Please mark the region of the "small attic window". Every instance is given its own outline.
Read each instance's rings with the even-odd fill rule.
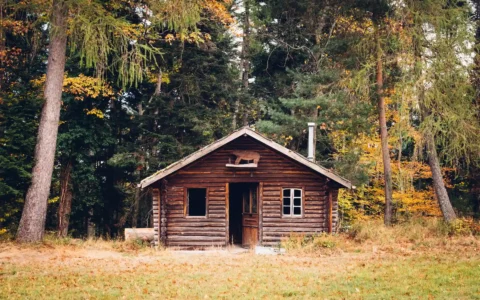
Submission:
[[[185,215],[195,217],[206,217],[207,207],[207,188],[188,188],[187,191],[185,207]]]

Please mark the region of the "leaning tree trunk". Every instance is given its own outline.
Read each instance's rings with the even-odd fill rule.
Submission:
[[[377,41],[377,69],[376,80],[378,100],[379,123],[380,127],[381,146],[384,169],[385,191],[385,208],[384,221],[385,225],[391,225],[392,221],[392,174],[388,144],[388,135],[386,119],[385,101],[383,95],[383,68],[381,51],[379,41]]]
[[[60,195],[60,200],[57,214],[58,218],[57,233],[58,237],[63,238],[67,237],[68,233],[70,213],[71,213],[72,198],[73,196],[72,192],[70,178],[71,180],[71,171],[72,167],[71,162],[67,162],[61,169],[60,176],[60,184],[61,188]]]
[[[22,242],[37,242],[42,240],[44,232],[47,208],[47,202],[50,190],[56,146],[60,113],[63,80],[66,54],[66,47],[67,37],[66,33],[68,8],[66,2],[62,0],[54,0],[52,6],[51,27],[51,32],[48,61],[44,94],[45,101],[42,109],[34,157],[35,161],[32,173],[32,181],[27,193],[24,207],[17,234],[17,241]]]
[[[441,210],[444,218],[446,222],[451,222],[456,219],[456,215],[449,198],[444,182],[434,140],[434,138],[430,136],[431,137],[427,137],[426,142],[428,162],[432,173],[433,185],[436,196]]]

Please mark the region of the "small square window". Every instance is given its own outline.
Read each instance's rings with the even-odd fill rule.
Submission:
[[[283,194],[282,205],[282,212],[283,216],[294,217],[302,217],[302,208],[303,204],[302,197],[302,189],[288,188],[290,189],[283,189],[282,196]]]
[[[207,200],[206,197],[207,193],[207,189],[205,188],[188,188],[187,191],[187,204],[186,202],[187,207],[186,212],[187,212],[187,216],[206,216],[206,209],[207,205],[206,204]]]

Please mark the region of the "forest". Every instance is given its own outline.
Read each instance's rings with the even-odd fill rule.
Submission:
[[[447,223],[459,220],[478,229],[480,210],[480,1],[439,0],[174,0],[0,0],[0,238],[29,242],[42,240],[44,231],[53,232],[60,237],[120,237],[125,227],[152,227],[152,199],[148,189],[139,189],[138,184],[144,178],[241,127],[249,126],[290,149],[307,155],[307,122],[316,122],[315,148],[317,163],[352,181],[356,189],[340,191],[339,200],[341,231],[357,220],[382,220],[387,226],[416,217],[442,217]]]

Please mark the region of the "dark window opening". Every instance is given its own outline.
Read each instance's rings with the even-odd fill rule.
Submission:
[[[190,216],[206,216],[206,193],[207,189],[205,188],[189,188],[187,191],[187,215]]]
[[[241,159],[239,163],[240,165],[254,163],[254,160],[247,160],[242,159],[242,161]]]
[[[249,188],[243,191],[243,201],[244,205],[243,212],[249,214],[256,214],[257,212],[258,201],[257,196],[257,187],[255,186],[250,186]]]

